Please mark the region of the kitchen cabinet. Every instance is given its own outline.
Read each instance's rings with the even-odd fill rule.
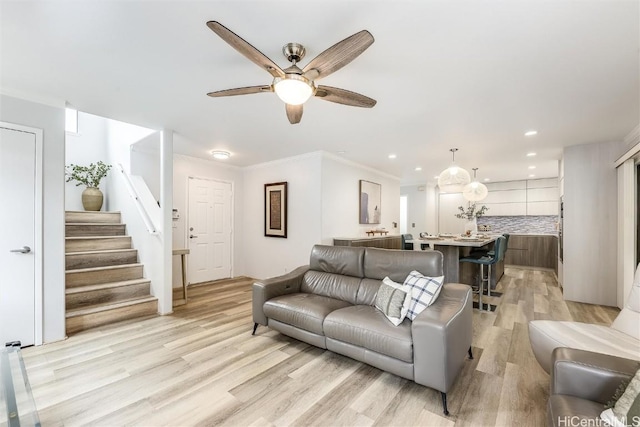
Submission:
[[[505,255],[505,264],[536,267],[552,269],[557,273],[558,263],[558,257],[557,253],[558,247],[558,238],[554,235],[540,235],[512,234],[510,237],[507,251]]]

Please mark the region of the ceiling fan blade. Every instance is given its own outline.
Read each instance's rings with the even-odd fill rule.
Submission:
[[[367,49],[374,41],[373,36],[367,30],[363,30],[337,43],[324,51],[317,56],[308,64],[304,67],[303,72],[305,76],[311,80],[323,78],[345,66]]]
[[[207,26],[221,38],[230,45],[250,60],[268,72],[274,77],[284,77],[285,73],[279,66],[257,49],[239,36],[215,20],[207,22]]]
[[[218,97],[231,96],[252,94],[256,93],[271,92],[273,91],[272,86],[268,85],[263,85],[261,86],[256,86],[237,88],[223,90],[207,93],[208,96],[213,97]]]
[[[343,89],[322,85],[318,85],[315,95],[321,99],[328,101],[345,105],[367,108],[371,108],[376,105],[377,101],[373,99],[357,93]]]
[[[302,117],[303,111],[303,104],[297,105],[284,104],[286,105],[286,110],[287,116],[291,124],[296,124],[300,122]]]

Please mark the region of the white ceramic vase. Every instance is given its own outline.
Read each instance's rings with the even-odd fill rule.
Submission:
[[[478,230],[477,222],[477,218],[473,216],[473,218],[465,223],[465,227],[464,228],[465,234],[477,234]]]

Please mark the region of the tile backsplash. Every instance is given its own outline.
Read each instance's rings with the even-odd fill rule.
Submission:
[[[479,230],[483,228],[482,226],[489,226],[491,232],[498,233],[527,234],[558,234],[557,225],[560,218],[556,215],[545,215],[543,216],[485,216],[478,219],[477,222]]]

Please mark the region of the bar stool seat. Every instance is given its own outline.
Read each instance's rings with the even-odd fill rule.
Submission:
[[[487,303],[487,309],[485,310],[482,301],[482,297],[484,290],[484,283],[487,282],[487,288],[488,296],[491,296],[491,284],[490,282],[491,278],[492,266],[504,258],[506,243],[506,239],[503,235],[496,239],[494,247],[494,255],[489,255],[471,256],[460,258],[459,262],[467,262],[480,265],[480,274],[481,278],[478,293],[478,306],[481,311],[492,311],[491,304]],[[488,272],[486,280],[484,274],[484,267],[488,266]]]

